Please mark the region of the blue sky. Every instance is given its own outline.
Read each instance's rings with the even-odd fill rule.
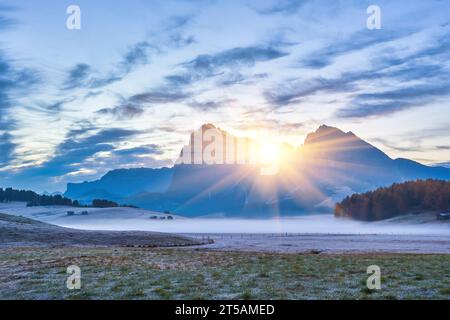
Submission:
[[[98,1],[15,0],[13,5],[0,1],[0,185],[34,189],[38,191],[64,191],[66,183],[94,179],[114,168],[170,166],[189,137],[188,133],[204,123],[211,122],[235,134],[254,136],[261,128],[296,146],[302,144],[306,134],[324,123],[355,133],[395,158],[404,157],[428,164],[448,162],[450,157],[450,2],[443,0],[417,1],[324,1],[296,0],[274,1],[244,0]],[[66,8],[72,4],[80,5],[82,30],[66,29]],[[373,3],[381,8],[382,30],[366,29],[367,7]]]

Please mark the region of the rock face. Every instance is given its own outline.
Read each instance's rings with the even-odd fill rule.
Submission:
[[[66,196],[83,200],[98,197],[135,205],[152,210],[171,211],[181,215],[192,216],[215,214],[252,217],[284,215],[291,215],[310,212],[331,211],[335,203],[349,194],[371,190],[381,186],[387,186],[395,182],[429,178],[450,180],[450,169],[439,167],[428,167],[416,162],[404,159],[392,159],[380,150],[361,139],[351,132],[344,132],[336,128],[323,125],[306,137],[305,142],[300,148],[296,149],[286,145],[281,148],[281,160],[278,173],[270,176],[261,175],[260,166],[245,161],[245,164],[221,164],[211,165],[202,160],[194,162],[195,152],[193,148],[189,148],[195,140],[195,133],[191,134],[190,145],[184,148],[177,163],[173,168],[116,170],[109,173],[98,181],[81,184],[69,184]],[[229,141],[238,142],[245,146],[247,161],[253,141],[233,137],[230,141],[225,138],[221,141],[226,151]],[[226,132],[209,124],[201,127],[196,133],[202,134],[207,130],[215,130],[225,137]],[[191,159],[193,164],[184,163],[179,159]],[[209,143],[202,143],[200,151],[205,150]],[[220,156],[226,159],[227,155],[224,151]],[[187,157],[183,152],[190,152]]]

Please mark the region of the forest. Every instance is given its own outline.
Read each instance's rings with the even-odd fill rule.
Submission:
[[[35,206],[58,205],[66,206],[81,207],[78,201],[67,198],[60,195],[40,195],[35,192],[28,190],[17,190],[10,188],[5,188],[7,189],[0,188],[0,202],[26,202],[29,207]],[[91,207],[99,208],[118,207],[120,206],[117,203],[107,200],[95,199],[92,203]]]
[[[336,217],[348,217],[356,220],[367,221],[377,221],[387,219],[406,214],[414,214],[426,212],[448,212],[450,208],[450,181],[436,180],[428,179],[430,180],[422,180],[410,181],[402,183],[396,183],[389,187],[385,187],[369,192],[362,194],[354,194],[345,198],[342,202],[336,204],[334,213]]]

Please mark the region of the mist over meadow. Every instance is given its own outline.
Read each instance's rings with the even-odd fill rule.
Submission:
[[[142,219],[125,219],[121,218],[111,219],[80,218],[76,220],[58,222],[61,226],[79,229],[94,230],[132,230],[177,233],[214,233],[219,234],[223,233],[266,234],[276,233],[317,234],[385,234],[408,235],[450,235],[450,229],[448,225],[395,222],[386,222],[368,223],[336,218],[332,215],[312,215],[299,217],[285,218],[261,219],[199,218],[191,219],[177,219],[170,221],[165,221]]]

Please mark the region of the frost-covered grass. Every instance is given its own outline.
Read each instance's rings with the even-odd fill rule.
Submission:
[[[210,251],[202,249],[108,248],[14,248],[0,250],[0,299],[7,299],[450,299],[450,255],[403,255],[391,254],[337,255],[250,253]],[[74,264],[80,266],[82,271],[82,290],[70,291],[66,288],[66,267]],[[366,289],[367,267],[374,264],[380,266],[382,273],[382,288],[379,292]]]

